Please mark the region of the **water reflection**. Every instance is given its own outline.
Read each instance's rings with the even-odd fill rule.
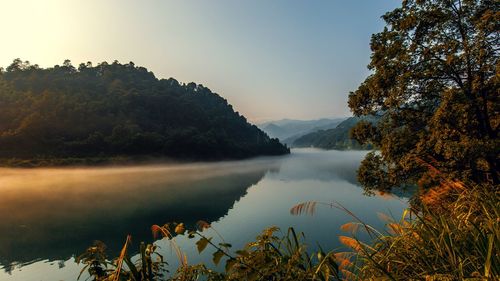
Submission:
[[[103,240],[108,246],[110,256],[117,256],[127,233],[133,234],[133,250],[140,241],[153,241],[149,230],[151,225],[172,221],[192,223],[200,218],[209,221],[218,232],[237,249],[253,239],[263,229],[275,224],[285,230],[290,226],[305,233],[311,250],[319,243],[326,249],[336,249],[341,246],[336,236],[347,234],[341,232],[340,226],[353,218],[339,210],[320,207],[314,216],[292,216],[289,211],[292,206],[298,203],[311,200],[328,202],[338,201],[366,222],[379,228],[383,226],[376,213],[381,212],[399,217],[407,205],[406,201],[392,196],[363,196],[363,190],[356,182],[356,171],[366,151],[324,151],[300,149],[285,157],[265,158],[234,162],[188,165],[147,166],[122,168],[68,169],[0,170],[0,266],[15,262],[33,262],[20,267],[4,267],[4,272],[0,272],[0,280],[26,281],[55,280],[75,280],[81,267],[75,264],[71,256],[80,253],[96,239]],[[188,256],[190,264],[205,262],[210,266],[212,258],[210,251],[206,251],[199,255],[193,241],[179,235],[177,242]],[[156,242],[162,249],[162,253],[169,262],[172,270],[176,265],[176,257],[165,240]]]
[[[79,169],[44,169],[22,170],[4,169],[0,170],[0,245],[0,264],[24,263],[39,259],[48,260],[65,260],[75,254],[83,252],[94,240],[99,239],[106,243],[111,253],[117,252],[125,235],[130,233],[138,241],[151,239],[150,225],[173,221],[181,221],[189,224],[200,218],[210,222],[225,216],[234,203],[244,195],[249,187],[260,181],[268,169],[278,169],[276,160],[261,159],[252,161],[227,163],[169,166],[158,166],[119,168]]]
[[[357,170],[361,160],[367,152],[365,151],[335,151],[334,153],[326,151],[322,151],[314,149],[301,149],[294,151],[293,157],[293,161],[286,161],[281,164],[285,167],[277,175],[281,180],[288,181],[299,181],[312,180],[325,182],[329,182],[343,180],[348,182],[354,185],[358,185],[357,176]]]

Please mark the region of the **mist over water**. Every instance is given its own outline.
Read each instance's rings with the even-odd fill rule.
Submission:
[[[393,197],[366,197],[356,181],[356,170],[366,151],[327,151],[300,149],[288,156],[213,163],[179,164],[164,164],[118,167],[44,169],[0,169],[0,269],[0,280],[75,280],[79,270],[71,258],[81,253],[96,240],[101,240],[107,245],[110,258],[117,255],[127,234],[132,234],[134,244],[131,249],[135,249],[140,241],[152,241],[150,225],[176,221],[192,225],[200,219],[210,222],[236,249],[252,239],[265,227],[277,225],[285,230],[290,226],[306,233],[307,241],[314,245],[318,242],[325,248],[331,249],[340,246],[336,234],[340,234],[339,225],[352,220],[347,214],[328,208],[319,208],[315,216],[293,216],[288,212],[293,205],[309,200],[330,201],[334,200],[341,203],[369,223],[381,226],[376,212],[390,213],[397,217],[406,206],[406,200]],[[194,242],[180,237],[179,243],[188,255],[190,263],[209,261],[211,255],[200,255],[196,252]],[[168,259],[170,255],[167,242],[159,241]],[[170,258],[169,262],[175,267],[176,262]]]
[[[175,220],[190,223],[200,219],[213,221],[224,215],[234,202],[244,195],[248,187],[258,182],[265,175],[266,171],[275,167],[276,159],[257,159],[242,162],[199,164],[175,164],[134,167],[119,167],[64,169],[0,169],[0,218],[2,222],[0,226],[0,262],[5,265],[14,262],[28,262],[37,258],[48,259],[66,259],[77,253],[75,248],[81,252],[96,239],[103,240],[113,252],[121,248],[122,238],[128,233],[133,233],[136,239],[150,239],[149,227],[153,224],[161,224]]]

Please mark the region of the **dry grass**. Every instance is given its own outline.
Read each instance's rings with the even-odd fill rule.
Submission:
[[[500,194],[497,188],[490,186],[466,187],[463,183],[458,182],[447,185],[442,185],[442,190],[434,189],[423,194],[423,205],[417,210],[413,210],[412,219],[404,217],[399,221],[392,221],[387,224],[388,229],[386,234],[378,236],[370,247],[363,244],[355,247],[353,241],[346,241],[354,250],[357,256],[357,263],[352,270],[357,272],[358,280],[374,280],[379,277],[395,280],[498,280],[500,273]]]

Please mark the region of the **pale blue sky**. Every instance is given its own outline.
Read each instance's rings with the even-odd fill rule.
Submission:
[[[174,77],[181,82],[194,82],[203,84],[227,99],[237,110],[254,122],[285,118],[308,119],[350,115],[346,102],[349,91],[355,90],[369,73],[366,68],[370,55],[369,42],[371,34],[382,30],[384,25],[379,16],[401,4],[395,0],[333,0],[329,1],[267,0],[197,0],[162,1],[90,0],[75,1],[67,0],[15,0],[0,0],[0,17],[2,21],[2,41],[0,45],[0,65],[7,66],[16,57],[44,66],[60,65],[66,57],[76,64],[88,61],[96,62],[107,61],[134,62],[151,70],[160,78]]]

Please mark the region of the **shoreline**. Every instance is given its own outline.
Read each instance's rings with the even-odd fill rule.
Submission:
[[[77,157],[55,158],[33,158],[29,159],[13,158],[0,158],[0,168],[24,168],[28,169],[33,168],[47,168],[70,167],[96,167],[121,166],[131,166],[139,164],[168,164],[173,163],[177,164],[190,163],[203,163],[201,162],[211,163],[229,161],[247,160],[262,157],[270,157],[291,155],[291,152],[285,154],[271,155],[267,155],[263,154],[244,157],[213,157],[209,158],[197,157],[179,157],[157,156],[145,155],[127,156],[93,157]]]

